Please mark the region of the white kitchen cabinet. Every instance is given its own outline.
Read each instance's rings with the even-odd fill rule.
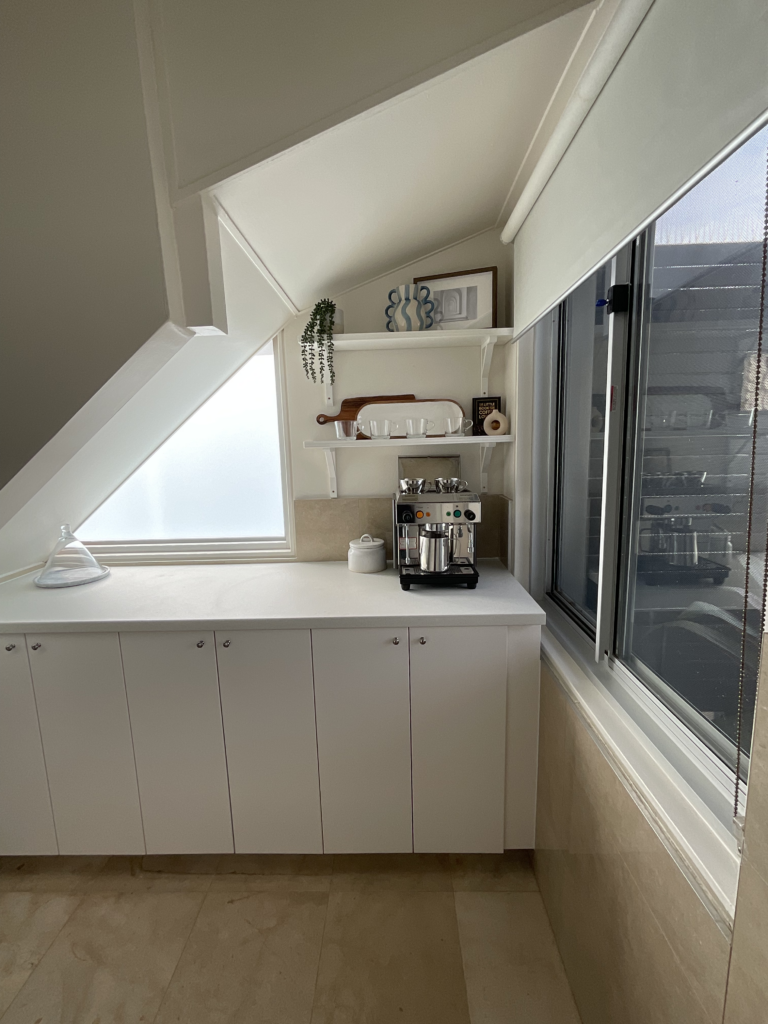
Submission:
[[[507,627],[501,626],[410,628],[414,851],[419,852],[503,852],[504,845],[505,744],[507,677]]]
[[[118,638],[115,632],[29,634],[27,640],[59,850],[60,854],[137,854],[145,851],[130,727]]]
[[[120,637],[130,713],[147,852],[153,854],[233,852],[233,840],[225,752],[213,632],[203,630],[191,632],[122,632]]]
[[[535,833],[538,755],[541,631],[540,625],[520,625],[508,629],[508,669],[506,755],[505,849],[531,849],[535,847]]]
[[[216,643],[229,776],[235,847],[237,853],[323,853],[310,630],[304,629],[217,632]]]
[[[317,734],[325,852],[407,852],[412,850],[409,681],[408,672],[408,631],[403,628],[343,628],[312,630],[317,722]]]
[[[41,738],[24,634],[12,634],[1,637],[0,654],[0,855],[46,855],[58,852]]]

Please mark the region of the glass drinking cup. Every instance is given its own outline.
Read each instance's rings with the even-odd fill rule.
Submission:
[[[389,439],[392,433],[397,431],[398,425],[396,422],[385,419],[380,420],[372,420],[364,425],[364,431],[372,439]]]
[[[361,426],[358,421],[346,420],[336,420],[335,427],[337,439],[343,440],[356,438],[358,432]]]
[[[429,431],[433,429],[435,425],[433,421],[422,418],[405,419],[406,435],[407,438],[419,438],[426,437]]]
[[[459,436],[465,434],[472,426],[472,420],[464,417],[447,417],[443,420],[445,436]]]

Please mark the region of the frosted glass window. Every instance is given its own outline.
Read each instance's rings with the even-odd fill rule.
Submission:
[[[175,541],[253,539],[284,539],[285,525],[278,421],[277,385],[273,347],[271,343],[259,351],[169,437],[79,528],[78,536],[86,542]]]

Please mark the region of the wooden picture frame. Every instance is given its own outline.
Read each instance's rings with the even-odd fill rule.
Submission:
[[[436,303],[434,330],[458,330],[492,328],[498,327],[498,267],[486,267],[456,272],[420,276],[413,279],[414,284],[424,283],[428,285],[434,299],[435,294],[450,290],[456,293],[453,314],[450,319],[438,319],[442,315],[440,298]],[[462,279],[471,278],[476,275],[489,275],[491,280],[482,284],[490,286],[490,323],[477,321],[487,321],[486,304],[481,296],[480,302],[483,315],[470,318],[471,311],[461,307],[461,302],[465,301],[471,287],[469,282],[465,283]],[[445,284],[445,288],[438,288],[437,284]],[[461,291],[465,290],[462,298]]]

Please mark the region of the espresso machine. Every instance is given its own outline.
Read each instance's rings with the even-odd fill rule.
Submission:
[[[476,528],[481,519],[481,505],[479,496],[469,491],[464,480],[437,478],[429,489],[423,479],[405,479],[400,481],[400,488],[393,501],[394,543],[394,560],[403,590],[409,590],[413,583],[442,586],[464,586],[474,590],[478,582]]]

